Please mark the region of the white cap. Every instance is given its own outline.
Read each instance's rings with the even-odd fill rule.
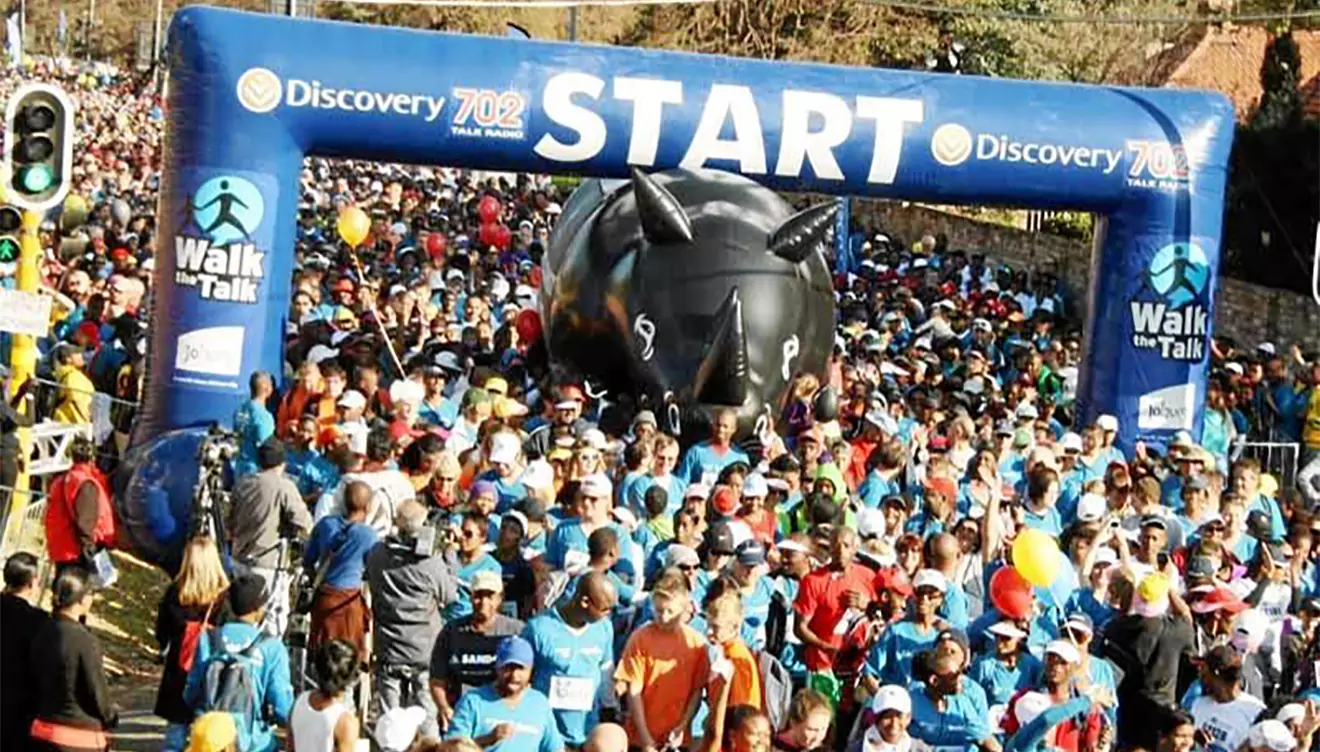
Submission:
[[[581,492],[585,495],[597,498],[602,498],[609,499],[612,495],[612,483],[604,474],[598,473],[583,478],[580,485]]]
[[[1247,736],[1247,745],[1253,748],[1261,748],[1276,752],[1290,752],[1297,747],[1297,741],[1284,723],[1275,719],[1267,719],[1252,726]]]
[[[1223,523],[1224,520],[1221,514],[1217,511],[1211,511],[1199,522],[1198,529],[1207,525],[1214,523]]]
[[[305,360],[313,364],[318,364],[324,361],[338,356],[340,350],[320,344],[318,344],[310,348]]]
[[[518,438],[514,434],[506,432],[500,432],[491,437],[488,459],[493,463],[500,464],[512,464],[516,462],[520,449]]]
[[[1022,639],[1026,638],[1028,634],[1011,621],[1005,620],[996,623],[987,628],[988,633],[1007,638]]]
[[[1117,554],[1110,546],[1102,546],[1096,551],[1093,563],[1093,566],[1108,565],[1114,565],[1118,563],[1119,559]]]
[[[1083,448],[1082,438],[1079,434],[1069,431],[1062,436],[1059,442],[1060,448],[1065,452],[1073,451],[1074,452],[1081,452]]]
[[[616,506],[611,509],[611,515],[627,530],[631,532],[638,527],[638,521],[636,517],[630,510],[625,507],[620,507]]]
[[[373,735],[383,752],[403,752],[410,747],[427,717],[426,709],[418,706],[408,707],[393,707],[378,718]]]
[[[1289,703],[1280,708],[1276,714],[1275,719],[1282,723],[1289,723],[1289,722],[1302,719],[1305,715],[1306,710],[1304,705],[1295,702]]]
[[[366,398],[359,392],[355,390],[347,390],[340,396],[337,405],[352,409],[362,409],[366,407],[367,403]]]
[[[862,508],[856,514],[857,533],[862,537],[873,536],[884,536],[886,531],[886,524],[883,512],[877,508]]]
[[[754,472],[746,477],[743,484],[742,493],[742,498],[764,498],[768,493],[768,484],[764,476]]]
[[[1045,654],[1053,654],[1070,664],[1074,664],[1080,662],[1081,657],[1077,648],[1072,642],[1065,640],[1053,640],[1045,647]]]
[[[1273,357],[1277,352],[1274,344],[1268,341],[1260,343],[1256,348],[1260,352]]]
[[[709,487],[702,483],[693,483],[689,485],[684,493],[684,499],[697,498],[704,500],[709,498],[711,492]]]
[[[524,471],[520,479],[521,483],[529,489],[540,490],[552,489],[554,481],[553,469],[545,459],[538,459],[531,462]]]
[[[1017,407],[1015,411],[1015,416],[1019,419],[1028,419],[1035,420],[1038,416],[1038,412],[1034,405],[1029,402],[1021,402]]]
[[[391,384],[389,392],[391,401],[396,404],[405,402],[419,405],[425,396],[424,388],[416,382],[409,379],[399,379]]]
[[[1225,364],[1225,370],[1226,370],[1240,376],[1244,375],[1244,368],[1240,363],[1234,362],[1229,362]]]
[[[1082,495],[1076,509],[1076,518],[1082,522],[1092,522],[1102,520],[1107,510],[1107,501],[1105,497],[1092,491]]]
[[[603,432],[596,428],[592,428],[583,432],[581,436],[582,441],[598,451],[605,451],[608,446],[608,442]]]
[[[1109,432],[1117,432],[1119,424],[1115,416],[1109,414],[1105,414],[1098,417],[1096,424],[1101,430]]]
[[[464,272],[456,268],[450,268],[445,274],[445,280],[463,280],[465,276]]]
[[[1230,639],[1230,644],[1243,653],[1253,652],[1259,649],[1271,624],[1271,619],[1264,612],[1254,608],[1250,608],[1239,614],[1237,618],[1234,633]]]
[[[696,551],[689,547],[681,544],[674,543],[667,548],[665,554],[665,562],[667,567],[682,566],[700,566],[700,559]]]
[[[1028,725],[1053,704],[1049,696],[1043,693],[1034,691],[1026,693],[1019,697],[1014,706],[1014,714],[1020,726]]]
[[[917,572],[913,579],[912,584],[914,591],[923,587],[933,587],[943,594],[947,589],[947,581],[944,575],[937,570],[931,569],[922,569]]]
[[[786,539],[777,543],[776,546],[780,551],[794,551],[808,556],[812,555],[812,551],[806,546],[790,539]]]
[[[880,687],[871,702],[871,710],[877,714],[881,714],[887,711],[895,711],[906,714],[911,714],[911,699],[909,693],[904,687],[890,684]]]

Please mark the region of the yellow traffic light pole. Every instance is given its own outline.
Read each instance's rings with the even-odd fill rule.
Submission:
[[[24,211],[20,235],[20,256],[16,273],[16,289],[22,292],[37,293],[39,288],[39,275],[38,264],[41,252],[38,230],[42,215],[32,211]],[[24,513],[30,501],[30,481],[27,469],[32,449],[30,427],[19,427],[18,434],[20,447],[19,470],[10,499],[3,539],[7,543],[21,530]],[[37,357],[36,338],[25,334],[13,334],[11,338],[10,359],[11,378],[9,394],[4,395],[6,399],[11,399],[19,387],[35,376]],[[21,412],[33,409],[31,401],[24,400],[18,407]],[[0,202],[5,201],[4,189],[0,187]]]

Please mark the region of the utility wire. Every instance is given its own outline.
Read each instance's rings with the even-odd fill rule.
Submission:
[[[989,19],[1044,23],[1118,25],[1215,24],[1228,22],[1249,23],[1282,20],[1320,18],[1320,10],[1283,12],[1211,15],[1199,16],[1163,16],[1030,13],[970,7],[958,7],[905,0],[861,0],[864,4],[925,13],[966,16]]]
[[[482,8],[559,9],[581,7],[622,7],[664,5],[696,5],[716,3],[721,0],[336,0],[346,4],[385,5],[402,5],[436,7],[465,7]]]

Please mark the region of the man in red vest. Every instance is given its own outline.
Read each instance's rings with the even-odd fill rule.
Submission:
[[[45,513],[45,526],[48,554],[56,566],[56,577],[67,566],[78,565],[89,571],[94,571],[93,559],[100,550],[113,545],[116,537],[116,526],[107,479],[95,464],[95,447],[89,440],[80,437],[71,441],[69,453],[74,465],[52,484]]]

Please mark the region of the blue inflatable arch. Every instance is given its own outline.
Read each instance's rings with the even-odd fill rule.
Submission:
[[[255,369],[281,373],[303,157],[313,155],[499,170],[625,178],[630,164],[650,169],[708,166],[738,172],[778,189],[939,202],[1079,209],[1098,213],[1080,401],[1083,421],[1108,412],[1119,417],[1121,443],[1167,439],[1176,429],[1199,431],[1206,382],[1227,163],[1234,123],[1230,102],[1214,93],[1040,83],[704,56],[660,51],[433,33],[192,7],[176,13],[170,28],[169,108],[149,384],[134,444],[149,444],[171,430],[230,420]]]

